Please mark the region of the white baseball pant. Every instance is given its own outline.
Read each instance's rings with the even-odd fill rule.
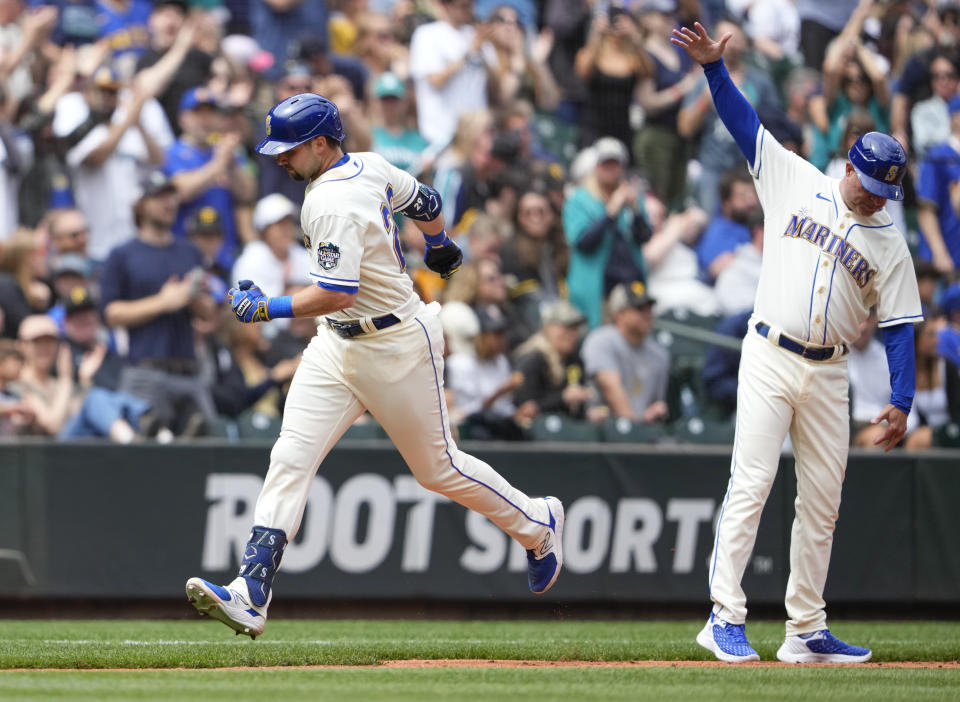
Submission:
[[[848,380],[845,358],[819,362],[807,360],[774,344],[755,332],[753,319],[743,345],[739,374],[736,431],[730,478],[718,521],[714,548],[709,567],[709,588],[714,614],[736,625],[746,622],[746,597],[740,584],[755,543],[761,513],[777,472],[782,443],[789,430],[796,462],[797,492],[790,550],[790,573],[785,600],[787,615],[786,632],[788,636],[812,632],[827,627],[823,596],[848,453],[849,435]]]
[[[323,324],[306,349],[287,396],[280,435],[271,452],[270,465],[255,510],[254,524],[283,530],[291,541],[299,528],[311,484],[320,464],[341,436],[365,410],[369,411],[391,438],[419,483],[487,517],[527,549],[539,542],[550,519],[545,501],[532,499],[515,488],[486,463],[459,450],[450,432],[443,390],[443,332],[436,313],[440,305],[423,306],[416,316],[381,331],[344,339]]]

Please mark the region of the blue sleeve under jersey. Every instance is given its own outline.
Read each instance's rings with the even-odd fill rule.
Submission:
[[[703,65],[703,69],[710,87],[712,97],[719,116],[752,167],[755,161],[757,132],[761,125],[756,112],[733,82],[721,58],[717,61]]]
[[[891,393],[890,403],[908,415],[910,411],[915,391],[915,367],[914,326],[911,322],[887,327],[883,329],[883,338],[890,375]]]

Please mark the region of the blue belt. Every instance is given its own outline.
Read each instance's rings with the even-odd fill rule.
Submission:
[[[808,347],[781,334],[777,342],[780,347],[813,361],[823,361],[828,360],[834,357],[836,351],[835,347]],[[755,326],[758,333],[764,337],[768,337],[771,330],[770,326],[762,322],[758,322]],[[847,346],[844,344],[840,355],[846,354],[848,350]]]
[[[343,338],[352,338],[364,334],[366,332],[359,321],[352,321],[346,322],[327,317],[326,320],[331,329]],[[400,319],[393,314],[388,314],[383,316],[370,319],[375,330],[381,330],[399,323]]]

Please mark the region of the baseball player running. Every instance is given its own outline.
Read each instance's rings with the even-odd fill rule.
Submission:
[[[703,66],[718,114],[748,161],[764,211],[764,240],[761,277],[742,352],[738,384],[737,421],[730,478],[716,528],[716,540],[709,568],[709,593],[714,604],[708,621],[696,641],[725,662],[740,662],[760,659],[745,635],[746,599],[740,583],[753,548],[761,513],[776,474],[781,446],[789,430],[796,462],[797,491],[786,596],[786,640],[776,653],[780,661],[857,663],[869,660],[872,651],[840,641],[827,628],[823,594],[849,444],[848,385],[845,356],[871,306],[877,305],[890,370],[892,393],[890,402],[872,422],[886,422],[886,430],[876,443],[890,449],[902,439],[915,388],[912,325],[922,320],[918,288],[906,242],[883,208],[886,199],[901,200],[906,158],[902,146],[890,136],[874,132],[863,135],[850,150],[844,178],[828,178],[803,159],[783,148],[761,124],[756,113],[733,83],[721,58],[730,34],[714,42],[699,23],[673,31],[672,41]]]
[[[451,435],[443,391],[443,337],[436,303],[424,306],[407,275],[394,212],[399,211],[416,222],[426,240],[425,264],[447,279],[461,266],[462,252],[445,234],[439,194],[374,153],[345,154],[340,147],[345,135],[337,107],[323,96],[301,93],[275,105],[266,118],[266,138],[257,145],[257,152],[274,157],[293,179],[307,182],[301,221],[316,283],[290,296],[267,297],[252,281],[242,281],[228,292],[234,312],[242,323],[255,323],[281,317],[324,317],[291,383],[279,437],[271,452],[269,469],[254,511],[254,525],[237,577],[223,588],[196,577],[187,581],[186,593],[196,609],[255,639],[263,632],[275,576],[285,547],[298,530],[313,478],[321,462],[344,432],[366,409],[389,434],[419,483],[487,517],[527,549],[529,588],[540,594],[552,587],[562,567],[563,505],[555,498],[532,499],[518,490],[485,463],[459,450]]]

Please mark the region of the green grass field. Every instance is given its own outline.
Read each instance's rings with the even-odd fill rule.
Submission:
[[[402,669],[377,667],[382,661],[418,658],[584,660],[589,661],[671,660],[712,660],[692,641],[703,622],[341,621],[271,621],[264,636],[256,641],[234,636],[227,628],[213,621],[0,621],[0,700],[267,700],[350,700],[354,702],[385,700],[576,700],[813,700],[960,700],[960,669],[752,667],[670,668],[458,668]],[[875,661],[960,661],[960,623],[926,622],[834,622],[834,632],[841,637],[873,648]],[[773,660],[783,635],[783,622],[754,622],[747,631],[763,660]],[[261,666],[360,665],[341,669],[256,670]],[[14,670],[24,668],[66,668],[70,671]],[[232,666],[250,666],[250,670],[216,670]],[[132,670],[74,670],[127,667]]]

